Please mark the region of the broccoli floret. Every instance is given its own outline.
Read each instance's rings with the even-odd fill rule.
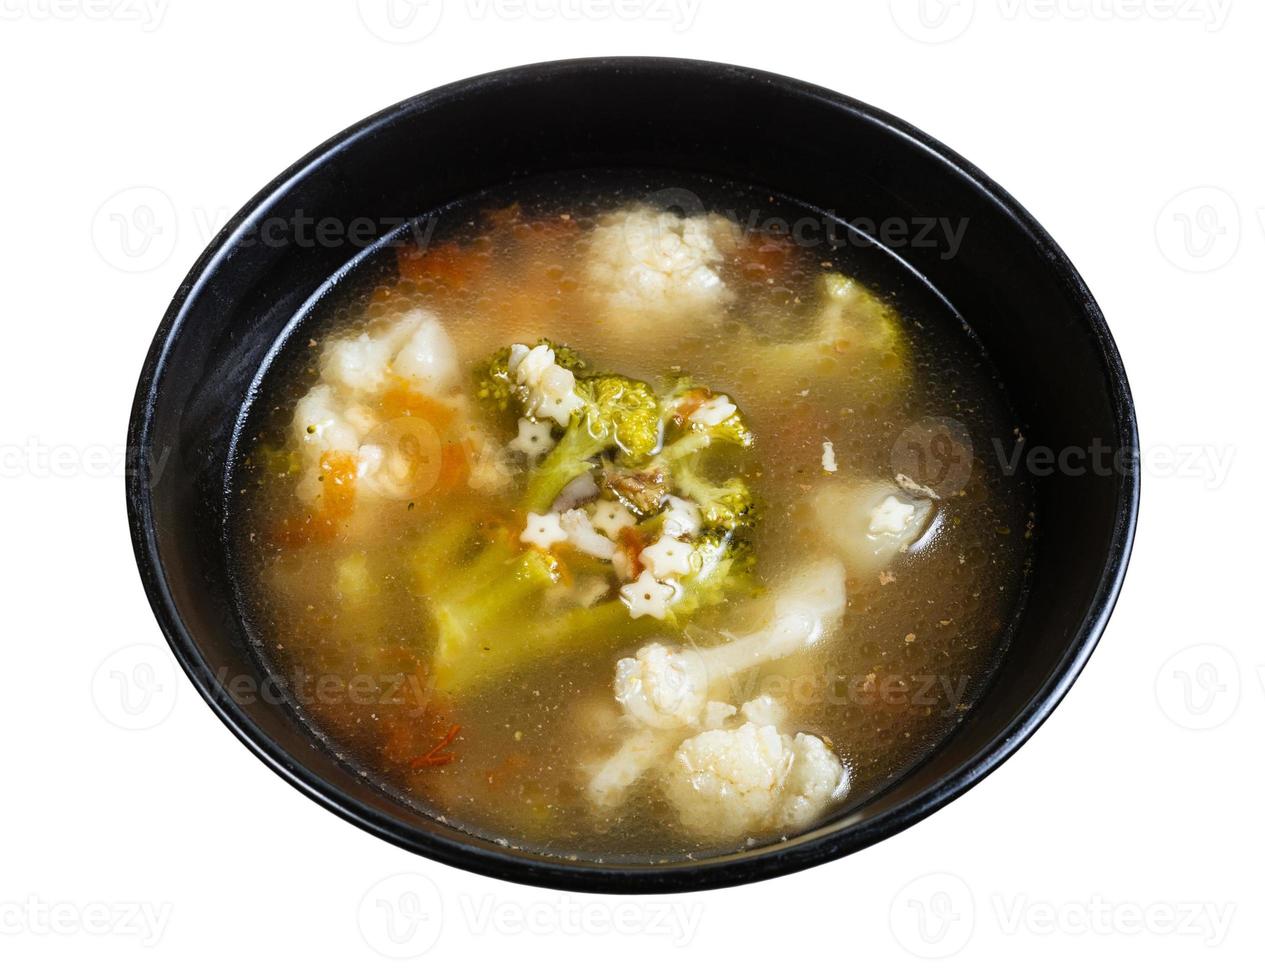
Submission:
[[[619,463],[635,466],[649,458],[658,447],[660,437],[658,400],[648,384],[612,374],[577,380],[575,390],[583,406],[572,418],[561,440],[541,461],[529,476],[523,504],[528,511],[540,511],[548,508],[561,490],[573,479],[593,469],[597,456],[612,452]]]
[[[418,547],[415,558],[419,591],[430,607],[437,634],[433,666],[436,689],[449,693],[467,693],[482,683],[539,661],[585,652],[598,637],[604,642],[638,642],[657,624],[632,620],[618,597],[609,597],[592,605],[546,606],[546,594],[563,580],[563,567],[554,555],[522,545],[505,524],[471,529],[472,513],[456,513],[434,527]]]
[[[726,443],[749,449],[754,444],[754,434],[743,413],[726,394],[717,393],[687,377],[679,377],[673,381],[668,393],[663,400],[665,425],[680,434],[664,448],[665,459],[689,454],[714,443]]]
[[[755,571],[755,551],[746,530],[736,532],[713,526],[705,529],[694,543],[694,551],[697,556],[697,570],[681,580],[683,596],[672,605],[671,612],[674,621],[680,623],[703,607],[714,605],[738,595],[752,595],[759,591],[759,583]]]
[[[700,473],[697,455],[675,460],[670,472],[677,494],[691,500],[700,508],[705,526],[731,532],[750,532],[757,518],[757,507],[753,493],[744,479],[735,476],[718,483]]]
[[[475,389],[477,398],[501,413],[508,412],[511,407],[521,412],[527,404],[531,394],[530,386],[522,383],[510,366],[513,355],[513,347],[504,347],[475,369]],[[582,372],[586,365],[576,352],[565,346],[555,344],[546,338],[540,338],[534,347],[545,346],[553,352],[553,363],[574,373]]]

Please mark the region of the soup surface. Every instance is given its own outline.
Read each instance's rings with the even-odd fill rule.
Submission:
[[[763,194],[710,186],[687,214],[627,180],[622,193],[522,186],[421,221],[321,299],[274,359],[239,433],[231,540],[244,612],[268,667],[312,733],[386,793],[472,833],[535,852],[610,861],[653,862],[741,849],[801,831],[879,792],[928,755],[970,708],[995,664],[1021,600],[1033,521],[1026,487],[997,463],[1018,432],[987,362],[960,323],[885,253],[836,234],[817,215]]]

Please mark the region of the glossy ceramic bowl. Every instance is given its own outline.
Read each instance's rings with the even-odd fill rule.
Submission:
[[[1027,211],[967,161],[899,119],[830,91],[754,70],[710,63],[634,58],[571,61],[522,67],[462,81],[407,100],[345,130],[276,178],[229,222],[186,277],[158,330],[140,379],[130,427],[129,517],[139,569],[158,621],[183,668],[206,701],[247,746],[291,784],[349,821],[418,854],[489,875],[568,889],[621,892],[692,890],[767,878],[846,855],[911,825],[966,791],[1015,751],[1057,705],[1097,644],[1122,583],[1137,516],[1136,423],[1123,367],[1099,308],[1065,255]],[[728,856],[663,865],[635,866],[537,857],[462,833],[387,796],[333,755],[283,700],[237,697],[221,678],[260,677],[261,667],[236,605],[225,545],[226,494],[235,426],[272,351],[323,289],[357,263],[366,245],[347,234],[311,248],[293,234],[296,213],[348,230],[357,217],[414,216],[515,179],[581,169],[655,169],[716,177],[768,188],[824,211],[904,222],[910,230],[931,216],[969,222],[956,250],[920,248],[913,240],[886,242],[892,260],[937,291],[974,331],[1004,383],[1031,445],[1058,451],[1104,445],[1116,464],[1087,473],[1067,466],[1034,481],[1040,533],[1026,603],[1010,631],[1008,651],[976,706],[931,757],[881,793],[784,842]]]

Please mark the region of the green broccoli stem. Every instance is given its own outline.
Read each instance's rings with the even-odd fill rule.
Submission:
[[[530,474],[521,504],[527,512],[540,513],[546,511],[565,487],[574,479],[592,470],[594,457],[608,449],[614,443],[611,436],[600,437],[593,434],[582,414],[574,419],[560,441]]]
[[[441,620],[435,678],[437,689],[451,694],[470,695],[489,682],[522,669],[550,661],[573,658],[611,644],[622,646],[635,643],[665,629],[665,623],[646,617],[631,619],[623,602],[615,598],[590,607],[577,608],[557,614],[548,614],[529,598],[492,621],[486,621],[474,636],[461,636],[445,629],[445,621]]]
[[[657,460],[663,463],[671,464],[685,459],[710,446],[713,438],[710,433],[704,430],[696,430],[688,432],[664,446],[657,456]]]

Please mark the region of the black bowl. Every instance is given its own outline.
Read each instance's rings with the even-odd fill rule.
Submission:
[[[184,670],[213,709],[250,749],[303,792],[350,821],[413,852],[471,870],[533,884],[607,892],[695,890],[771,877],[839,857],[900,831],[958,796],[1007,758],[1052,711],[1084,665],[1103,630],[1122,583],[1138,509],[1136,421],[1123,367],[1098,306],[1062,251],[1023,208],[971,164],[902,121],[832,92],[786,78],[721,64],[621,57],[551,63],[492,73],[420,95],[360,122],[310,153],[260,192],[212,242],[180,287],[156,335],[140,379],[130,426],[129,517],[139,569],[158,621]],[[904,222],[910,230],[931,215],[970,220],[956,253],[887,241],[892,256],[943,295],[970,325],[1003,379],[1031,446],[1098,452],[1096,467],[1062,466],[1034,482],[1040,528],[1028,598],[994,678],[966,719],[924,764],[847,813],[782,843],[733,855],[659,866],[623,866],[538,858],[460,832],[388,798],[336,758],[277,698],[236,696],[224,678],[265,680],[236,606],[226,555],[226,489],[234,427],[258,374],[286,327],[365,247],[350,231],[357,216],[414,216],[512,179],[578,168],[645,168],[708,175],[770,188],[820,209]],[[331,219],[320,247],[309,247],[318,230],[315,219]]]

